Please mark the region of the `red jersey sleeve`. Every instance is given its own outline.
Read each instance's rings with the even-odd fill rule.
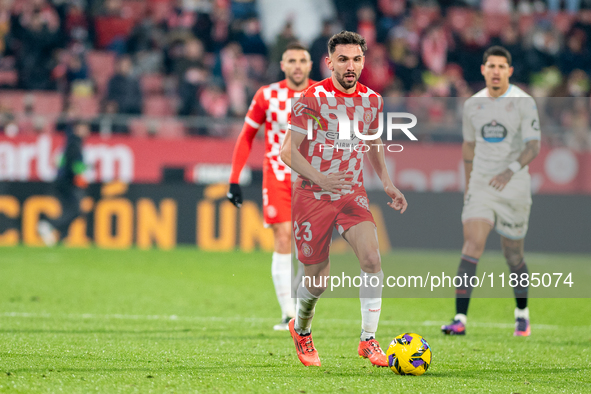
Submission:
[[[232,163],[232,168],[229,183],[239,183],[240,174],[245,165],[251,151],[254,138],[258,130],[265,120],[266,115],[267,103],[264,97],[263,88],[259,88],[253,99],[246,115],[244,124],[240,134],[237,139],[233,154]]]
[[[377,95],[376,97],[372,97],[370,98],[372,105],[377,107],[377,113],[375,118],[371,124],[370,125],[369,129],[370,133],[377,132],[379,128],[379,121],[382,116],[383,109],[384,105],[384,101],[381,95]]]
[[[318,127],[321,127],[323,120],[319,112],[318,102],[318,98],[308,94],[306,91],[292,106],[292,108],[288,118],[290,130],[306,135],[308,134],[309,124],[311,124],[314,135]]]

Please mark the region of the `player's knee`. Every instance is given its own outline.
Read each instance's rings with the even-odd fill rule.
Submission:
[[[476,258],[480,258],[480,257],[484,251],[486,242],[471,238],[465,240],[462,252],[465,255]]]
[[[523,259],[523,257],[524,257],[522,253],[517,253],[511,250],[504,250],[504,256],[508,265],[511,267],[515,267],[519,265]]]
[[[308,290],[312,294],[317,297],[323,294],[329,284],[330,278],[329,276],[319,275],[313,276],[304,276],[302,279],[302,283]]]
[[[291,252],[291,233],[289,227],[285,228],[280,226],[274,227],[275,250],[276,252],[286,254]]]
[[[286,254],[291,252],[291,241],[289,236],[284,236],[282,237],[277,237],[275,241],[275,251],[279,253]]]
[[[365,272],[369,272],[373,273],[375,272],[379,272],[381,268],[381,260],[380,255],[378,251],[373,251],[375,252],[370,252],[365,255],[362,259],[361,264],[362,268]]]

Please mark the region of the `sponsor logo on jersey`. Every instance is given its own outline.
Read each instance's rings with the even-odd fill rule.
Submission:
[[[508,133],[506,127],[494,120],[489,123],[482,126],[481,133],[484,140],[488,142],[495,143],[503,141],[506,137]]]
[[[307,108],[305,104],[301,102],[298,102],[294,104],[292,110],[295,116],[301,116],[303,111],[303,110]]]

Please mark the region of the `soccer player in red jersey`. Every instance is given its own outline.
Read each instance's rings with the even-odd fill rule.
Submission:
[[[331,115],[338,111],[346,110],[348,119],[354,119],[353,114],[357,113],[358,132],[366,136],[377,133],[379,129],[379,117],[383,107],[383,99],[379,94],[357,82],[364,65],[365,39],[357,33],[342,31],[329,39],[326,63],[332,73],[331,77],[309,87],[297,102],[293,104],[289,128],[281,152],[282,160],[300,175],[294,185],[292,201],[292,218],[297,258],[305,267],[304,281],[297,291],[297,315],[288,324],[300,360],[303,364],[320,366],[320,361],[311,337],[311,323],[317,301],[326,288],[326,281],[321,280],[330,273],[329,248],[333,226],[352,247],[360,263],[361,277],[366,279],[366,283],[378,283],[377,287],[362,285],[360,292],[362,327],[358,353],[378,366],[388,366],[388,361],[375,337],[380,315],[383,277],[375,223],[369,209],[369,204],[363,184],[362,163],[364,152],[381,180],[385,191],[391,198],[390,207],[403,213],[407,206],[406,198],[393,184],[388,174],[384,158],[384,147],[379,137],[366,143],[350,130],[350,139],[339,139],[337,128],[341,127]],[[312,136],[307,138],[309,119],[313,127]]]
[[[281,68],[287,79],[260,88],[255,95],[245,118],[245,122],[234,149],[228,198],[235,206],[240,207],[242,203],[242,193],[239,184],[240,174],[249,156],[254,138],[260,126],[265,125],[265,138],[266,152],[263,165],[263,212],[265,226],[270,226],[274,234],[274,251],[272,259],[272,276],[277,296],[282,312],[282,321],[274,326],[274,330],[288,330],[288,321],[295,316],[295,300],[292,296],[291,225],[291,169],[280,159],[280,150],[287,128],[288,116],[291,110],[291,99],[298,96],[313,83],[308,79],[312,64],[308,51],[301,44],[291,43],[284,51],[281,63]]]

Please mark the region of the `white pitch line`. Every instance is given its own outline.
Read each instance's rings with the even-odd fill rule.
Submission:
[[[141,320],[148,321],[152,320],[169,321],[200,322],[227,321],[250,323],[262,323],[275,321],[277,319],[269,318],[246,317],[238,316],[227,317],[213,316],[188,316],[166,315],[138,315],[116,314],[92,314],[88,313],[80,314],[62,314],[40,313],[14,312],[0,313],[0,317],[7,318],[30,318],[34,319],[43,318],[49,318],[73,320],[83,320],[87,319],[96,320]],[[446,322],[430,321],[410,321],[380,320],[380,325],[397,326],[440,326]],[[470,326],[476,327],[506,329],[514,327],[514,324],[508,323],[476,322],[471,322]],[[321,319],[323,323],[346,324],[359,324],[359,319]],[[532,328],[544,330],[551,330],[564,329],[566,326],[538,324],[532,324]],[[591,326],[567,326],[570,328],[582,328],[589,329]]]

